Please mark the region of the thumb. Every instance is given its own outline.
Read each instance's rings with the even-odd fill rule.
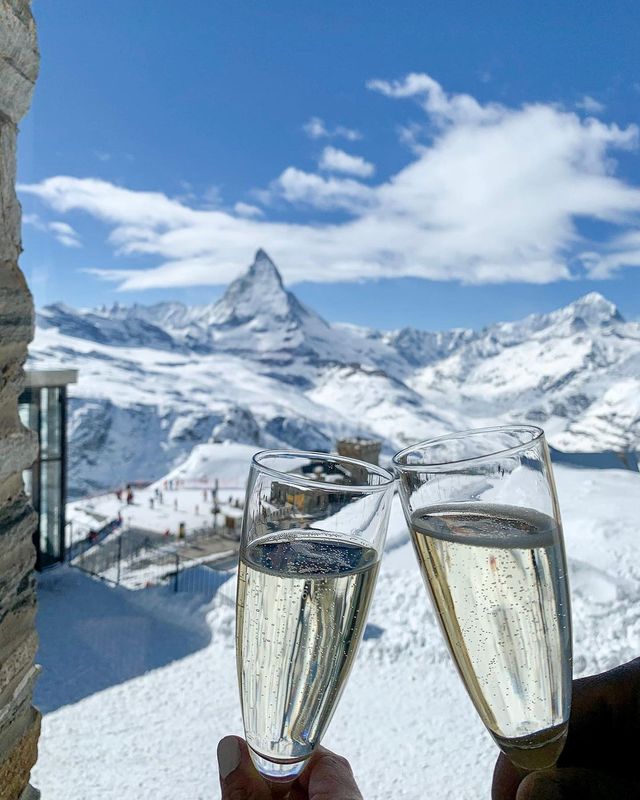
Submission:
[[[318,747],[309,760],[309,764],[299,777],[298,782],[308,793],[309,800],[316,798],[331,798],[331,800],[362,800],[362,796],[356,784],[349,762],[344,758],[322,747]]]
[[[527,775],[518,788],[516,800],[604,800],[627,800],[632,797],[637,797],[640,786],[601,772],[584,769],[565,768],[540,771]]]
[[[266,783],[259,775],[253,766],[247,746],[243,739],[233,736],[227,736],[218,743],[217,754],[222,800],[271,800],[271,794]]]

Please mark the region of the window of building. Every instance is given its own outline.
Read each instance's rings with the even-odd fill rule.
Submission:
[[[66,453],[66,384],[77,380],[75,371],[58,372],[27,372],[27,385],[19,400],[19,414],[24,425],[37,433],[39,442],[39,455],[32,467],[23,473],[25,488],[39,517],[39,526],[34,538],[37,554],[37,568],[42,569],[64,560],[65,552]]]

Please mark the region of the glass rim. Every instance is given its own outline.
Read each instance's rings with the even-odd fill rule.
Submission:
[[[480,462],[514,454],[528,449],[545,438],[544,430],[538,426],[516,423],[511,425],[492,426],[453,432],[419,442],[405,448],[395,454],[392,459],[393,466],[399,471],[407,471],[416,472],[432,470],[442,472],[454,468],[458,465],[463,465]],[[476,434],[500,433],[498,432],[526,432],[531,434],[531,438],[527,441],[505,448],[475,456],[447,461],[435,461],[431,463],[411,464],[400,463],[400,459],[410,452],[431,446],[445,441],[466,438]]]
[[[252,456],[251,465],[272,477],[283,478],[292,485],[319,490],[335,492],[344,492],[356,494],[364,494],[385,491],[395,484],[395,477],[391,472],[377,465],[337,454],[312,451],[276,449],[266,449],[257,452]],[[335,464],[343,463],[355,465],[375,474],[383,479],[382,483],[373,485],[365,484],[357,485],[336,484],[324,482],[285,472],[266,465],[261,459],[272,457],[289,457],[312,458],[328,461]]]

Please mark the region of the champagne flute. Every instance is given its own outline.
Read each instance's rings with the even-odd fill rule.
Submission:
[[[568,582],[560,515],[548,449],[542,429],[533,426],[514,425],[466,431],[426,441],[399,452],[393,459],[399,479],[400,496],[421,571],[454,662],[477,711],[496,743],[515,766],[527,771],[553,766],[561,753],[567,733],[571,699],[572,657],[571,621]]]
[[[376,465],[324,453],[264,451],[253,457],[249,476],[241,539],[237,595],[236,632],[237,663],[244,727],[254,766],[270,781],[291,781],[300,773],[325,732],[347,680],[361,640],[383,550],[394,487],[394,476]]]

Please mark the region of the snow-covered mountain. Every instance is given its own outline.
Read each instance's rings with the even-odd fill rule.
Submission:
[[[482,330],[422,331],[410,328],[389,332],[328,323],[285,288],[274,262],[261,249],[246,273],[231,284],[221,299],[210,305],[189,307],[179,303],[77,310],[58,304],[43,308],[38,315],[36,336],[30,351],[29,368],[78,368],[80,381],[70,392],[70,496],[110,487],[124,480],[157,478],[187,456],[194,445],[211,440],[322,450],[331,448],[338,435],[371,435],[383,439],[385,452],[448,430],[522,418],[544,425],[553,444],[563,450],[640,450],[640,324],[623,321],[616,307],[594,292],[551,314],[529,316],[520,322],[498,323]]]
[[[449,355],[415,372],[408,383],[430,402],[438,402],[459,395],[456,406],[460,411],[481,417],[491,416],[511,420],[529,420],[544,427],[552,443],[561,450],[592,452],[602,450],[640,450],[640,396],[637,391],[640,374],[640,324],[624,321],[615,306],[597,293],[591,293],[550,314],[530,316],[519,322],[494,324],[466,340]]]
[[[275,265],[263,250],[258,250],[254,262],[244,274],[230,284],[222,298],[213,304],[189,307],[181,303],[161,303],[150,306],[134,305],[129,307],[116,304],[110,308],[76,311],[61,304],[46,307],[38,314],[38,324],[47,328],[57,328],[61,333],[103,344],[134,347],[142,346],[179,352],[228,353],[284,367],[290,364],[316,364],[320,362],[363,363],[371,366],[387,360],[386,368],[401,373],[407,365],[376,336],[368,338],[358,329],[334,328],[287,290]]]

